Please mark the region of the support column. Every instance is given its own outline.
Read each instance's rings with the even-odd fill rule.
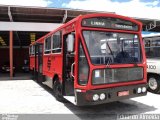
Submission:
[[[10,61],[9,59],[10,63],[10,79],[14,78],[13,77],[13,31],[10,31],[9,34],[9,57]]]

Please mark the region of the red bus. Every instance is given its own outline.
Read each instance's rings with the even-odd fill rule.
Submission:
[[[49,33],[32,44],[30,46],[30,69],[35,77],[36,81],[41,82],[46,85],[53,89],[54,96],[57,100],[62,101],[66,99],[78,106],[91,105],[101,104],[124,99],[146,95],[147,91],[146,90],[147,85],[146,84],[147,77],[146,76],[146,58],[141,35],[142,25],[141,23],[137,21],[130,18],[114,14],[90,14],[86,15],[81,15],[74,19],[63,25],[57,29]]]

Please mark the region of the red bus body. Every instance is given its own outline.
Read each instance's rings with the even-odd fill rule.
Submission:
[[[90,14],[88,15],[78,16],[78,17],[65,24],[41,38],[34,43],[30,45],[30,69],[34,74],[38,82],[42,82],[50,87],[55,91],[54,87],[59,88],[60,94],[56,97],[59,101],[59,98],[63,97],[69,100],[75,104],[79,106],[88,105],[93,105],[106,103],[123,99],[127,99],[132,97],[136,97],[146,95],[146,58],[141,36],[142,24],[139,22],[130,18],[113,14]],[[96,56],[90,54],[93,50],[88,50],[91,42],[91,35],[94,33],[104,36],[105,35],[107,36],[105,40],[100,40],[102,54],[99,58]],[[138,62],[130,63],[120,63],[112,62],[120,59],[115,55],[118,55],[117,51],[118,51],[122,50],[124,45],[126,50],[130,51],[130,55],[134,54],[131,58]],[[136,37],[132,39],[136,39],[138,37],[137,43],[138,42],[139,47],[132,47],[137,45],[133,40],[125,39],[120,36],[128,37],[129,35],[133,36],[133,33]],[[74,45],[73,51],[69,51],[68,48],[70,39],[74,39]],[[120,46],[120,50],[118,50],[112,46],[110,47],[115,50],[113,52],[108,45],[113,43]],[[129,81],[132,72],[134,80]],[[87,66],[86,68],[80,62],[84,62]],[[126,81],[119,77],[122,75]],[[123,82],[117,80],[118,76],[122,81]],[[129,21],[125,24],[121,21]],[[111,53],[107,53],[106,48],[110,48],[107,50]],[[124,77],[123,73],[126,74],[126,78]],[[125,44],[134,44],[128,46]],[[102,50],[102,46],[107,46],[105,47]],[[136,79],[136,75],[141,77],[137,78]],[[140,70],[140,74],[136,72]],[[111,20],[111,23],[106,22]],[[104,75],[104,82],[102,79]],[[99,62],[93,62],[94,60]],[[120,75],[117,71],[120,71]],[[107,83],[108,79],[110,82]],[[60,40],[60,42],[56,41]],[[89,41],[90,43],[86,43]],[[132,23],[134,26],[133,28]]]

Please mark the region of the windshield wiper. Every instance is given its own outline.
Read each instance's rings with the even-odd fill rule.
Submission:
[[[108,38],[106,41],[107,47],[108,47],[113,58],[114,60],[114,56],[112,51],[108,43]],[[107,67],[109,67],[109,66],[112,61],[112,60],[109,56],[109,59],[107,63]]]

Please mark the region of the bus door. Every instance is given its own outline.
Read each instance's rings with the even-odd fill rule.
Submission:
[[[63,88],[64,92],[63,92],[65,96],[74,96],[74,72],[75,60],[75,56],[74,52],[75,54],[74,41],[74,34],[69,34],[65,36],[64,37],[64,42],[65,40],[64,45],[64,64],[63,62],[64,66],[63,72],[64,74],[64,82],[63,80],[64,84],[63,82],[64,87]]]
[[[38,42],[35,46],[35,69],[36,67],[35,71],[36,69],[35,76],[36,77],[34,77],[37,82],[42,82],[43,80],[42,70],[43,66],[42,63],[43,65],[43,44],[39,43]]]

